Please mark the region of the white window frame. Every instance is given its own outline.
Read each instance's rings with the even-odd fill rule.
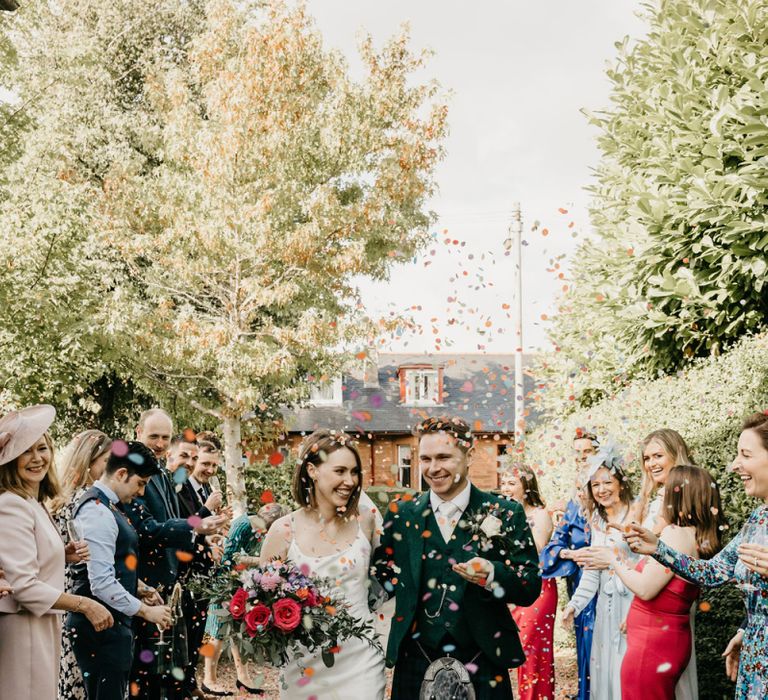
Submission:
[[[310,397],[309,401],[310,405],[318,407],[321,406],[341,406],[343,402],[342,387],[342,378],[340,375],[325,382],[313,382],[310,387]],[[333,395],[329,397],[320,395],[320,391],[330,387]]]
[[[405,406],[436,406],[441,404],[440,400],[439,369],[427,369],[415,368],[405,370]],[[425,376],[433,377],[434,383],[433,397],[429,398],[421,397],[416,398],[414,395],[417,381]]]

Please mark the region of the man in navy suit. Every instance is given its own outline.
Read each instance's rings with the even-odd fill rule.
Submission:
[[[160,464],[160,472],[152,476],[145,489],[144,497],[136,499],[125,509],[139,536],[139,578],[148,585],[162,591],[165,596],[169,595],[178,578],[179,553],[191,555],[194,549],[196,536],[214,534],[227,520],[221,516],[209,516],[194,524],[182,517],[173,479],[166,468],[165,463],[173,429],[172,419],[163,409],[155,408],[141,414],[136,431],[137,439],[151,449]],[[153,652],[159,634],[155,626],[141,620],[137,622],[134,663],[130,678],[138,687],[138,697],[142,700],[160,700],[164,685],[168,700],[185,700],[189,695],[184,692],[183,684],[170,676],[160,674]]]

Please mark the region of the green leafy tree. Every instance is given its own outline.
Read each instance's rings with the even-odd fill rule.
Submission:
[[[68,245],[58,248],[62,269],[39,289],[42,300],[55,298],[57,323],[74,324],[91,354],[116,372],[150,395],[167,402],[171,397],[224,426],[228,486],[243,506],[242,421],[258,432],[273,427],[278,406],[307,397],[309,380],[335,372],[346,357],[345,349],[365,339],[376,329],[362,314],[354,282],[360,274],[383,279],[393,261],[412,254],[423,244],[431,217],[424,207],[433,190],[433,168],[441,156],[447,110],[434,83],[417,84],[412,74],[423,66],[425,56],[411,53],[404,33],[377,51],[368,37],[360,47],[366,75],[354,82],[340,54],[326,50],[303,6],[265,5],[214,0],[196,5],[168,0],[160,5],[166,22],[154,19],[159,8],[119,2],[115,9],[93,0],[74,9],[71,34],[26,52],[34,73],[46,68],[62,76],[49,100],[35,103],[32,132],[18,163],[40,162],[42,170],[28,181],[26,194],[8,178],[9,197],[2,213],[12,217],[15,201],[28,197],[28,211],[39,211],[48,191],[56,194],[35,234],[42,241],[56,224],[66,228]],[[41,11],[50,31],[64,20]],[[19,279],[10,273],[3,284],[12,296]],[[14,222],[15,236],[26,236],[28,221]],[[38,333],[48,341],[43,316]],[[29,244],[38,256],[45,246]]]
[[[549,374],[560,386],[551,385],[551,407],[567,405],[569,395],[584,406],[615,390],[629,377],[675,371],[694,358],[717,354],[745,334],[764,328],[768,314],[768,287],[766,283],[768,240],[768,125],[766,118],[768,63],[768,5],[758,0],[665,0],[645,6],[651,31],[644,40],[619,43],[619,59],[608,75],[613,85],[611,110],[589,116],[600,131],[601,160],[597,169],[591,215],[596,234],[577,250],[572,291],[564,298],[551,335],[560,352],[549,360]]]

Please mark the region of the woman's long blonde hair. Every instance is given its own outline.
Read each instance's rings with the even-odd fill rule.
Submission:
[[[112,439],[99,430],[90,429],[83,432],[74,437],[65,450],[61,464],[60,476],[61,490],[58,496],[51,501],[50,505],[51,511],[55,514],[70,501],[74,493],[79,489],[91,485],[92,481],[90,474],[91,464],[111,450]]]

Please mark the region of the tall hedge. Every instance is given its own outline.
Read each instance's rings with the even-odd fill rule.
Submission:
[[[685,371],[655,380],[636,381],[613,397],[533,429],[527,440],[528,458],[541,474],[540,480],[551,495],[566,495],[575,475],[571,452],[571,440],[577,427],[593,428],[603,439],[610,438],[624,447],[632,471],[639,481],[640,458],[639,441],[652,430],[667,427],[679,431],[692,449],[694,458],[699,465],[709,469],[720,485],[729,526],[728,537],[738,530],[746,516],[758,504],[745,496],[741,481],[727,469],[734,458],[742,419],[753,411],[768,409],[768,333],[743,339],[724,355],[697,361]],[[701,698],[732,697],[732,684],[726,681],[720,655],[744,614],[743,607],[732,585],[722,589],[705,591],[703,597],[709,604],[709,611],[698,614],[696,636]]]
[[[642,40],[619,42],[617,59],[607,74],[612,86],[610,107],[588,115],[599,131],[598,142],[601,154],[592,191],[591,218],[596,235],[580,247],[569,293],[563,299],[550,336],[562,352],[549,362],[549,393],[543,398],[564,401],[564,406],[589,405],[629,378],[678,370],[695,358],[718,354],[748,333],[762,331],[768,319],[768,260],[768,122],[765,118],[768,90],[768,4],[763,0],[657,0],[644,4],[650,31]]]

